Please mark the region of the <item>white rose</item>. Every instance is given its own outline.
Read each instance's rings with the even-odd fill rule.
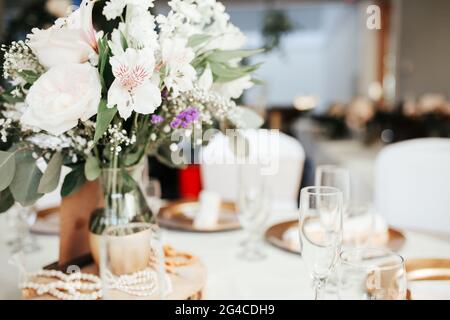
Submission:
[[[26,99],[26,103],[28,107],[21,119],[22,123],[29,126],[34,126],[53,134],[58,135],[63,133],[76,126],[79,120],[85,121],[97,113],[97,109],[101,98],[101,85],[99,75],[97,69],[88,64],[75,64],[74,63],[54,67],[42,75],[33,85],[30,89]]]
[[[36,28],[32,30],[32,34],[28,35],[29,40],[28,44],[43,66],[47,68],[67,63],[83,63],[88,61],[90,57],[94,56],[96,53],[94,49],[86,42],[82,32],[79,30],[74,30],[63,28],[59,29],[53,28],[42,30]]]
[[[47,68],[67,63],[83,63],[96,56],[97,44],[95,31],[92,25],[92,10],[96,0],[84,0],[78,9],[66,18],[58,19],[53,26],[45,30],[34,28],[31,34],[26,36],[29,40],[28,44],[42,65]]]

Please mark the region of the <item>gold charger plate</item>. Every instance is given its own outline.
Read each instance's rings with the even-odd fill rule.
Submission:
[[[405,266],[407,277],[408,282],[417,281],[430,281],[450,280],[450,259],[437,259],[421,258],[419,259],[407,259],[405,262]],[[408,300],[413,300],[412,294],[409,288],[408,291]]]
[[[211,228],[199,229],[194,227],[192,218],[185,213],[189,212],[194,213],[199,207],[199,202],[195,200],[181,200],[179,201],[173,202],[161,209],[157,218],[158,224],[162,227],[177,230],[195,232],[217,232],[237,230],[241,228],[236,212],[236,207],[234,203],[230,202],[222,202],[217,225]]]
[[[298,225],[298,220],[291,220],[289,221],[283,222],[276,224],[272,226],[266,231],[265,236],[266,240],[273,245],[277,247],[292,253],[299,254],[300,252],[292,248],[288,243],[283,240],[283,234],[290,228]],[[406,239],[403,233],[398,230],[391,228],[388,229],[389,235],[388,242],[386,245],[387,248],[393,251],[399,251],[404,244]]]
[[[425,259],[410,259],[406,260],[405,265],[407,276],[408,281],[438,280],[450,280],[450,259]]]

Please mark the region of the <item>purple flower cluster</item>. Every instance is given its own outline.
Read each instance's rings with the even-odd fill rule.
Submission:
[[[157,124],[160,123],[164,121],[164,118],[162,116],[158,115],[154,115],[156,114],[152,115],[151,119],[151,123],[153,124]]]
[[[190,107],[178,114],[174,120],[170,123],[170,126],[174,129],[179,128],[180,126],[185,129],[193,122],[197,120],[199,117],[200,113],[198,109],[194,107]]]

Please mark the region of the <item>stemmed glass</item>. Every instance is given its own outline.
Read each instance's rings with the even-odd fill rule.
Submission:
[[[161,185],[158,179],[153,178],[149,178],[147,182],[145,188],[145,194],[147,201],[148,204],[150,208],[155,215],[158,215],[159,211],[161,207],[161,198],[162,196]]]
[[[349,206],[350,198],[350,174],[348,169],[334,165],[321,165],[316,168],[315,175],[315,186],[323,186],[334,187],[338,189],[342,192],[343,198],[343,211],[344,215],[346,214]]]
[[[323,299],[324,289],[326,283],[333,271],[336,263],[338,259],[342,243],[342,209],[343,205],[342,192],[336,188],[330,187],[306,187],[301,190],[300,199],[300,209],[299,226],[301,253],[302,257],[306,263],[310,274],[313,280],[316,300]]]
[[[10,226],[14,230],[14,234],[13,239],[8,242],[8,245],[11,246],[13,252],[18,252],[22,251],[25,253],[31,253],[40,249],[30,232],[30,228],[35,222],[37,218],[37,214],[36,210],[32,207],[23,207],[16,203],[8,212],[8,218]]]
[[[239,255],[242,259],[252,261],[264,259],[265,257],[258,244],[262,235],[262,231],[267,221],[270,209],[270,204],[267,181],[266,177],[261,174],[259,165],[240,165],[240,176],[238,200],[238,214],[239,220],[242,226],[247,233],[247,237],[243,243],[243,250]]]
[[[406,299],[407,293],[407,281],[404,260],[401,256],[386,249],[374,248],[345,249],[341,254],[339,265],[337,269],[339,277],[339,298],[349,300],[402,300]]]

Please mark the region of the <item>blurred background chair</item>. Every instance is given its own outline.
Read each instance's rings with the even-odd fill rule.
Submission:
[[[397,227],[423,231],[429,231],[442,234],[450,234],[450,139],[427,138],[411,140],[394,144],[384,148],[377,157],[375,169],[375,204],[378,211],[385,216],[389,224]]]
[[[293,209],[297,208],[298,195],[304,167],[305,155],[302,145],[295,139],[283,133],[273,136],[268,134],[264,134],[264,130],[248,130],[243,133],[248,142],[250,156],[259,156],[265,159],[262,164],[259,164],[262,170],[269,169],[268,163],[273,164],[274,173],[268,175],[268,180],[274,209]],[[200,159],[202,159],[201,171],[203,190],[218,192],[223,200],[236,201],[238,193],[239,169],[239,164],[236,163],[234,154],[229,146],[229,137],[219,133],[208,146],[202,150]]]

